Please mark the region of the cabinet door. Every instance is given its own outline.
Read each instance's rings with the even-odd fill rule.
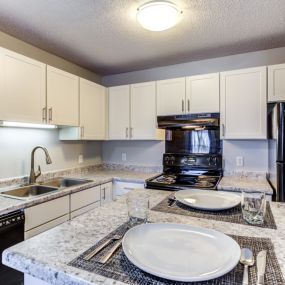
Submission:
[[[268,66],[268,101],[270,102],[285,101],[285,64],[280,64],[276,65]]]
[[[130,88],[128,84],[123,86],[109,87],[109,139],[114,140],[122,140],[129,139],[130,129],[129,131],[130,117]]]
[[[81,138],[87,140],[104,140],[106,136],[106,96],[105,87],[90,81],[80,78],[80,120],[81,134]]]
[[[221,134],[222,138],[227,139],[266,139],[266,67],[259,67],[257,68],[252,68],[225,72],[221,73],[221,125],[222,129]]]
[[[215,73],[211,74],[203,75],[187,77],[186,80],[186,112],[191,113],[210,113],[219,112],[219,107],[220,103],[219,96],[220,92],[219,87],[219,73]]]
[[[170,115],[181,114],[185,113],[185,92],[186,88],[185,83],[185,77],[181,78],[178,78],[166,80],[157,81],[157,115],[159,116],[166,115]]]
[[[0,90],[1,88],[0,97],[0,120],[4,120],[35,123],[42,123],[45,121],[46,89],[46,65],[37,61],[5,49],[0,49]]]
[[[79,125],[79,77],[50,66],[47,66],[47,97],[48,119],[49,123],[58,125],[75,126]]]
[[[111,183],[106,183],[101,185],[101,205],[103,205],[112,201],[113,199],[113,194],[112,183],[110,182]]]
[[[135,84],[131,85],[131,120],[130,138],[139,140],[142,139],[155,139],[156,135],[156,93],[155,82],[145,82],[147,83]]]

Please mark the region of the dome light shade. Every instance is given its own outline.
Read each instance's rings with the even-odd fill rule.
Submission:
[[[174,4],[170,2],[166,1],[152,1],[143,5],[138,8],[137,16],[137,20],[141,25],[144,28],[151,31],[161,31],[166,30],[176,25],[179,21],[181,17],[182,11]]]

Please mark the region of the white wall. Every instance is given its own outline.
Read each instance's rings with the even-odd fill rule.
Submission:
[[[25,175],[29,174],[30,168],[30,159],[32,149],[36,146],[45,146],[48,150],[52,161],[52,165],[46,165],[44,152],[41,150],[37,150],[35,157],[35,168],[39,164],[41,165],[42,171],[48,171],[76,167],[96,163],[101,163],[101,142],[62,142],[58,140],[58,130],[27,129],[15,128],[7,128],[1,127],[0,132],[0,178],[4,178]],[[84,160],[84,164],[78,164],[78,155],[83,153]]]
[[[102,83],[107,86],[111,86],[171,78],[222,71],[281,63],[285,63],[285,47],[235,55],[198,61],[137,71],[126,73],[107,76],[102,78]],[[225,169],[229,171],[231,170],[256,171],[267,171],[268,163],[268,154],[267,141],[233,141],[224,141],[224,147]],[[164,143],[157,144],[155,153],[148,142],[117,142],[103,142],[103,160],[107,162],[131,164],[141,164],[156,165],[161,159],[164,148]],[[244,167],[236,167],[236,156],[244,156]],[[121,159],[121,152],[127,152],[127,161],[123,162]],[[144,155],[139,155],[140,149],[142,149]]]
[[[107,141],[102,143],[102,152],[103,160],[106,162],[121,164],[137,165],[146,166],[162,166],[162,156],[164,152],[165,148],[164,141]],[[126,153],[127,160],[122,162],[122,153]]]

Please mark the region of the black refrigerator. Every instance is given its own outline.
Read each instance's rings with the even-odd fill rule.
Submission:
[[[269,153],[268,162],[268,180],[274,190],[273,200],[280,202],[285,202],[285,102],[279,102],[281,103],[268,104],[268,125]]]

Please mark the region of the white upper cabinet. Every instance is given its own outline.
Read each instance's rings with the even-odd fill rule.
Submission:
[[[45,78],[46,80],[46,66],[45,64],[5,49],[0,49],[0,120],[5,120],[36,123],[43,123],[45,119],[46,89]]]
[[[110,87],[109,90],[109,139],[114,140],[120,140],[129,139],[130,133],[130,127],[129,129],[130,121],[130,85],[124,85],[122,86]]]
[[[47,65],[47,99],[48,119],[48,123],[59,125],[72,126],[79,126],[79,77],[56,68]]]
[[[104,140],[106,137],[106,88],[100,85],[90,81],[80,78],[80,120],[81,134],[81,138],[87,140]]]
[[[157,116],[182,114],[185,113],[186,108],[185,95],[186,93],[185,78],[179,78],[164,80],[157,81]]]
[[[212,113],[220,111],[220,103],[219,96],[220,98],[219,81],[219,73],[214,73],[212,74],[201,75],[195,76],[191,76],[186,78],[186,113]]]
[[[138,84],[131,85],[131,119],[130,134],[130,138],[139,140],[142,139],[154,139],[156,135],[156,90],[155,81]]]
[[[285,101],[285,64],[277,64],[279,65],[274,65],[268,66],[268,101],[270,102]]]
[[[221,81],[221,137],[225,139],[266,139],[266,100],[267,102],[266,93],[266,67],[260,67],[256,68],[252,68],[225,72],[220,73]]]
[[[113,87],[109,87],[109,139],[112,140],[164,140],[164,131],[156,129],[156,86],[155,82],[147,82],[143,83]]]

